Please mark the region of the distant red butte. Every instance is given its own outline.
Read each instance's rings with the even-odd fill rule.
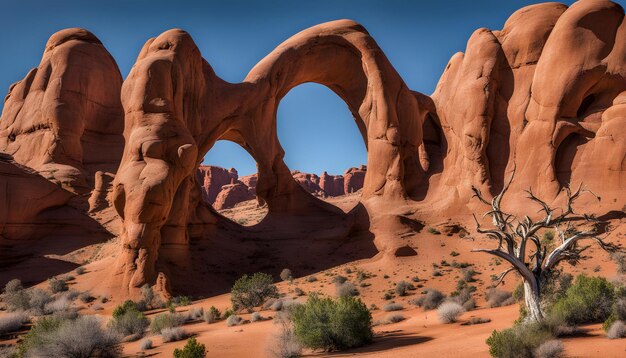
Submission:
[[[196,172],[196,178],[201,187],[203,199],[217,210],[228,209],[244,201],[256,199],[256,186],[258,179],[257,173],[239,178],[237,170],[233,168],[227,169],[221,167],[208,165],[201,165]],[[363,188],[367,165],[347,169],[343,175],[330,175],[325,171],[320,176],[295,170],[291,172],[295,181],[308,192],[319,197],[335,197],[356,192]]]

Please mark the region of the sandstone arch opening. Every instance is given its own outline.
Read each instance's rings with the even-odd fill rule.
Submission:
[[[291,170],[294,180],[310,194],[346,212],[352,210],[359,202],[367,168],[367,150],[362,132],[345,102],[326,86],[315,83],[304,83],[293,88],[282,98],[277,111],[277,132],[281,146],[285,152],[284,161]]]
[[[262,199],[258,199],[256,195],[256,186],[258,177],[256,162],[247,151],[236,143],[226,140],[218,140],[204,158],[203,162],[196,171],[196,180],[200,188],[203,200],[210,205],[221,215],[243,226],[254,226],[265,218],[269,209]]]

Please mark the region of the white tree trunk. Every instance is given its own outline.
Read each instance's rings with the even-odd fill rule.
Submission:
[[[524,284],[525,302],[528,312],[528,316],[526,317],[526,321],[531,322],[536,322],[541,321],[544,317],[541,307],[540,300],[539,285],[534,285],[526,280],[524,280]]]

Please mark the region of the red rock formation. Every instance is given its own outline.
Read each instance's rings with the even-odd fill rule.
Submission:
[[[344,174],[344,192],[347,194],[354,193],[363,188],[367,171],[367,166],[361,166],[357,168],[351,168],[347,170]]]
[[[470,39],[465,53],[456,54],[450,61],[432,97],[449,147],[440,178],[435,179],[439,188],[429,190],[429,196],[442,211],[467,202],[471,184],[493,193],[501,188],[505,177],[515,166],[516,176],[509,193],[523,193],[522,189],[532,187],[536,194],[546,198],[555,198],[564,185],[581,183],[597,183],[600,177],[611,186],[602,185],[606,198],[612,200],[624,200],[624,146],[623,141],[607,142],[608,121],[614,116],[621,117],[619,104],[613,111],[612,104],[626,88],[626,69],[624,65],[626,46],[626,28],[623,9],[617,4],[607,1],[578,1],[570,7],[556,3],[537,4],[520,9],[509,18],[501,31],[477,30]],[[599,141],[611,148],[611,155],[599,159]]]
[[[332,196],[330,197],[345,195],[344,186],[344,177],[340,175],[329,175],[325,170],[320,177],[319,187],[324,191],[326,196]]]
[[[319,185],[320,178],[315,174],[304,173],[297,171],[293,171],[292,176],[300,186],[308,192],[313,194],[317,194],[317,195],[321,194],[322,190]]]
[[[466,212],[473,185],[492,193],[498,190],[514,167],[518,172],[510,192],[518,192],[531,186],[542,197],[556,200],[560,187],[582,181],[598,184],[613,207],[624,205],[626,150],[623,133],[624,111],[626,32],[623,8],[609,1],[580,1],[569,7],[554,3],[532,5],[513,13],[500,32],[480,28],[469,39],[465,53],[453,55],[432,97],[410,91],[365,29],[353,21],[343,20],[315,26],[288,39],[252,69],[242,84],[224,83],[204,60],[188,33],[171,29],[146,43],[122,90],[126,115],[126,147],[115,189],[116,206],[125,223],[118,269],[123,286],[131,290],[148,282],[153,283],[167,265],[158,263],[159,251],[168,245],[183,247],[189,243],[188,223],[196,227],[217,221],[201,209],[193,178],[195,168],[218,138],[234,141],[246,149],[258,163],[256,194],[268,203],[267,230],[275,230],[270,219],[275,214],[283,220],[309,215],[320,223],[334,223],[340,232],[348,232],[362,220],[374,234],[377,250],[392,254],[406,251],[399,237],[412,230],[404,213],[416,211],[447,216]],[[368,149],[368,167],[349,170],[344,177],[344,194],[362,187],[362,211],[354,213],[354,220],[346,220],[297,185],[299,181],[309,190],[335,191],[334,182],[327,174],[318,180],[303,174],[294,179],[283,161],[284,154],[275,131],[275,113],[280,100],[291,88],[308,81],[326,85],[341,97],[352,111]],[[247,182],[230,184],[224,196],[246,195]]]
[[[224,185],[218,195],[213,205],[216,210],[220,210],[233,207],[237,204],[246,201],[255,199],[256,197],[249,187],[240,182],[237,182],[232,184]]]
[[[205,201],[210,204],[215,203],[216,199],[222,188],[225,185],[231,184],[237,181],[238,177],[237,171],[233,168],[227,170],[227,169],[215,166],[210,166],[202,165],[197,169],[196,177],[202,188],[202,196]]]
[[[87,192],[94,187],[94,176],[97,171],[115,172],[119,163],[124,143],[123,134],[123,111],[120,99],[122,77],[114,60],[98,39],[88,31],[74,28],[60,31],[51,36],[47,43],[40,65],[29,72],[23,80],[12,85],[6,99],[0,122],[0,150],[12,154],[16,162],[34,169],[47,178],[74,192]]]

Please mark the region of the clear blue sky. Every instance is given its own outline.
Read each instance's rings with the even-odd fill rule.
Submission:
[[[5,94],[10,84],[22,78],[30,68],[38,66],[47,38],[59,29],[70,27],[84,27],[96,34],[117,61],[123,76],[127,75],[145,41],[168,29],[177,27],[188,31],[218,75],[230,82],[240,82],[253,66],[280,43],[297,32],[322,22],[344,18],[352,19],[362,23],[376,40],[411,89],[431,94],[448,60],[455,52],[464,51],[466,42],[473,31],[480,27],[500,29],[509,15],[519,8],[538,1],[511,0],[459,1],[409,1],[395,0],[375,1],[359,0],[224,1],[84,1],[64,1],[0,0],[0,28],[3,34],[3,50],[0,59],[0,91]],[[280,105],[278,116],[279,139],[286,152],[285,160],[291,169],[317,173],[324,171],[337,174],[350,167],[366,163],[365,145],[345,104],[327,88],[313,84],[304,84],[291,91]],[[255,163],[244,150],[233,144],[218,142],[205,159],[205,163],[237,168],[241,175],[256,172]]]

